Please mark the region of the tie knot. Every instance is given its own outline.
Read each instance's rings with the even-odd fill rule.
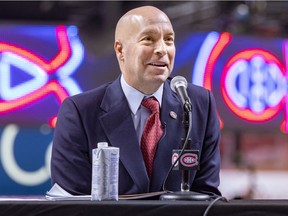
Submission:
[[[155,97],[148,97],[150,98],[143,99],[141,104],[148,109],[153,113],[155,112],[159,112],[160,106],[159,108],[159,104]]]

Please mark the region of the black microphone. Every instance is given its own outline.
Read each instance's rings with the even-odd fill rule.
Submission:
[[[170,87],[172,90],[173,91],[178,94],[184,107],[187,112],[191,112],[192,108],[191,103],[191,101],[187,93],[187,80],[182,76],[176,76],[171,80]]]
[[[181,139],[182,147],[181,149],[174,149],[172,153],[172,165],[165,179],[163,186],[163,190],[166,191],[165,186],[166,181],[168,177],[172,170],[179,170],[181,174],[181,191],[172,192],[160,195],[160,200],[207,200],[210,198],[209,195],[190,191],[191,183],[190,175],[190,171],[195,170],[199,170],[199,161],[200,155],[199,150],[192,150],[192,140],[190,136],[192,129],[192,108],[191,101],[187,93],[187,82],[185,78],[181,76],[175,76],[171,81],[170,86],[172,90],[179,96],[183,105],[184,110],[183,115],[183,126],[185,134],[183,138]]]

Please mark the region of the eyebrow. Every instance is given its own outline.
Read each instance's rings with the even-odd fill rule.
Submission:
[[[148,30],[146,31],[142,32],[141,31],[140,36],[147,34],[149,35],[152,34],[156,34],[159,32],[152,30]],[[174,36],[174,32],[171,32],[167,34],[163,34],[166,35]]]

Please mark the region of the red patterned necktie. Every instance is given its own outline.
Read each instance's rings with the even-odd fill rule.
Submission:
[[[144,99],[143,100],[141,104],[145,107],[151,111],[151,113],[148,117],[145,124],[142,135],[141,142],[141,148],[148,175],[150,178],[152,175],[153,163],[155,152],[156,152],[157,144],[163,133],[162,126],[161,128],[160,113],[160,109],[158,101],[153,97],[148,98]]]

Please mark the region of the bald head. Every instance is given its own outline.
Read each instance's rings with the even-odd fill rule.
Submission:
[[[167,15],[156,7],[149,6],[145,6],[130,10],[120,18],[116,26],[115,35],[114,49],[119,63],[120,69],[125,80],[129,85],[145,94],[149,94],[155,92],[167,78],[170,74],[173,68],[175,55],[174,32],[172,25]]]
[[[143,24],[149,22],[153,23],[153,19],[154,20],[156,20],[154,22],[159,22],[160,19],[163,23],[168,23],[172,26],[172,25],[167,15],[162,11],[155,7],[151,6],[143,6],[131,10],[129,11],[120,18],[117,24],[115,32],[115,40],[123,40],[129,38],[129,36],[133,35],[134,30],[139,30]]]

